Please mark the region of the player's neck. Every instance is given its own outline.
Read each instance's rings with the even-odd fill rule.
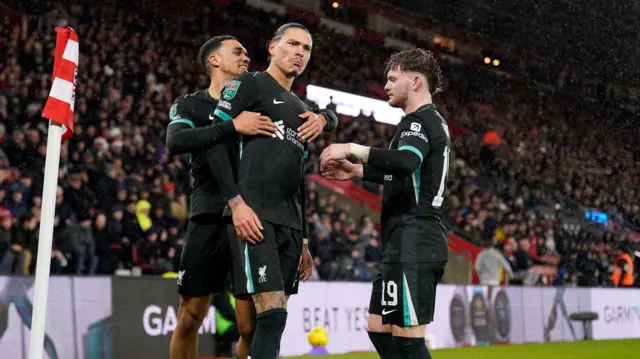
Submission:
[[[431,94],[427,93],[426,94],[422,94],[411,97],[408,98],[403,108],[404,113],[407,114],[412,113],[416,111],[423,106],[428,104],[432,104],[432,99]]]
[[[295,77],[291,77],[287,75],[273,65],[270,65],[266,71],[266,72],[274,78],[282,87],[289,91],[290,91]]]
[[[210,85],[208,91],[210,96],[215,99],[219,99],[222,91],[227,82],[231,81],[233,77],[226,76],[223,74],[218,74],[214,72],[212,75]]]

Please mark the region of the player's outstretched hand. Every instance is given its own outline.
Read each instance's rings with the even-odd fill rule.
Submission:
[[[300,277],[299,275],[300,280],[305,281],[309,279],[311,277],[313,269],[313,260],[307,246],[304,246],[302,252],[302,264],[300,268]]]
[[[320,162],[321,168],[326,167],[328,162],[332,161],[336,161],[348,158],[350,151],[350,144],[332,144],[323,150],[320,156]]]
[[[308,111],[298,116],[301,118],[306,120],[298,129],[298,137],[305,141],[312,141],[316,139],[323,131],[327,123],[325,116],[316,114],[310,111]]]
[[[325,166],[321,168],[321,175],[330,180],[344,181],[351,180],[361,177],[362,169],[362,165],[354,164],[347,160],[338,160],[336,161],[332,160],[327,162]]]
[[[251,244],[254,244],[263,240],[262,230],[264,230],[258,217],[252,209],[242,201],[241,203],[235,204],[232,208],[232,218],[236,233],[239,238]]]
[[[277,131],[277,127],[268,116],[262,116],[260,113],[247,111],[244,111],[233,120],[234,126],[238,134],[249,135],[256,135],[273,136],[271,135]]]

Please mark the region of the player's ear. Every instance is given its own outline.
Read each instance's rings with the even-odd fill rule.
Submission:
[[[272,57],[274,56],[275,46],[276,48],[276,43],[272,40],[271,39],[268,43],[268,50],[271,58]]]
[[[209,64],[213,67],[220,67],[220,59],[215,55],[217,54],[213,53],[209,55],[208,60]]]
[[[419,75],[415,75],[417,76],[414,76],[413,86],[412,90],[417,91],[428,89],[428,85],[426,79]]]
[[[411,90],[414,91],[414,92],[419,90],[421,85],[422,85],[420,77],[416,75],[415,74],[412,78],[411,85]]]

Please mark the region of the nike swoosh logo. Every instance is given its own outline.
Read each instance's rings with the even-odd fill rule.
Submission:
[[[209,120],[214,120],[214,115],[212,114],[209,115]]]
[[[388,311],[384,310],[382,311],[382,315],[384,316],[396,311],[396,309],[395,309]]]
[[[286,102],[284,101],[277,101],[275,98],[273,101],[273,104],[281,104]]]

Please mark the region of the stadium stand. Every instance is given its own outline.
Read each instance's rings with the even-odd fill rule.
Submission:
[[[632,254],[640,236],[640,198],[636,91],[599,82],[585,82],[578,71],[548,69],[535,60],[511,67],[510,72],[464,58],[464,45],[454,48],[446,43],[428,43],[410,31],[396,29],[385,35],[277,4],[247,2],[217,1],[199,13],[205,16],[174,21],[145,7],[144,2],[111,1],[95,7],[82,0],[67,8],[55,2],[42,2],[39,7],[0,8],[7,15],[0,27],[0,219],[0,273],[32,273],[37,249],[39,212],[47,128],[39,116],[49,91],[54,41],[51,26],[74,25],[81,37],[81,60],[78,81],[74,138],[63,144],[52,261],[54,273],[112,274],[119,269],[141,268],[144,273],[160,274],[176,269],[181,249],[191,180],[183,157],[168,155],[163,143],[171,101],[177,96],[206,86],[207,81],[196,61],[197,46],[210,34],[232,33],[246,45],[252,57],[252,71],[266,68],[265,42],[279,23],[294,20],[308,24],[314,35],[314,56],[307,72],[294,87],[302,98],[308,84],[383,99],[383,60],[395,49],[413,43],[438,53],[449,85],[434,100],[454,131],[454,148],[445,220],[452,234],[451,253],[463,271],[472,271],[470,263],[489,242],[496,245],[516,273],[533,273],[537,285],[611,286],[611,273],[619,249]],[[376,217],[380,188],[363,183],[348,184],[349,190],[317,177],[317,156],[329,142],[358,142],[386,148],[394,127],[364,114],[355,117],[342,115],[339,130],[311,145],[307,215],[312,230],[311,247],[316,266],[316,279],[370,281],[381,255]],[[531,278],[519,274],[515,281]]]

